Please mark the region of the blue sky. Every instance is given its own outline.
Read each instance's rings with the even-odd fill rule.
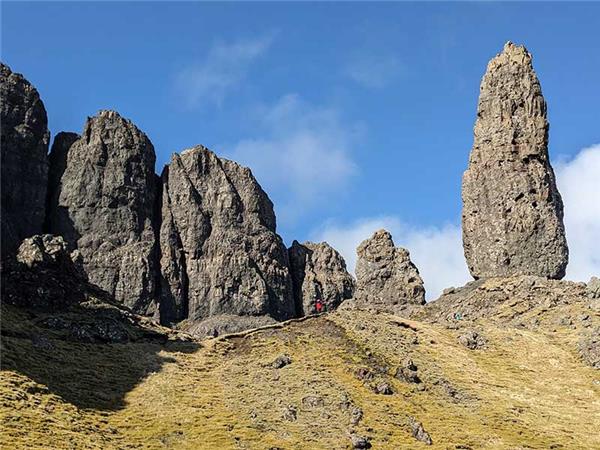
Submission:
[[[406,245],[424,274],[440,280],[428,286],[436,293],[444,283],[462,283],[466,278],[459,242],[460,182],[470,150],[479,84],[487,63],[508,40],[528,46],[549,107],[551,157],[569,171],[584,148],[600,143],[598,79],[600,72],[600,3],[278,3],[2,3],[2,60],[37,86],[48,111],[51,131],[80,131],[86,118],[101,109],[116,109],[146,132],[156,147],[158,173],[174,152],[202,143],[222,155],[250,166],[276,205],[280,232],[286,241],[325,238],[341,249],[352,267],[354,245],[380,225],[391,229],[398,244]],[[589,256],[572,279],[600,272],[598,257]],[[579,224],[595,238],[600,242],[600,229]],[[594,182],[585,194],[595,199],[600,189]],[[592,245],[587,241],[575,245],[584,249]]]

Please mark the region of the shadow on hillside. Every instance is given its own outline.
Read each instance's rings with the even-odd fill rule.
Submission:
[[[147,377],[162,370],[164,365],[176,361],[171,355],[176,352],[190,353],[200,349],[200,343],[184,341],[166,341],[166,335],[135,324],[127,323],[128,336],[135,336],[135,340],[121,343],[98,343],[77,341],[72,335],[61,335],[64,331],[49,330],[39,324],[60,320],[78,320],[73,313],[46,315],[8,305],[2,305],[2,334],[1,371],[13,371],[26,376],[32,380],[47,387],[48,391],[31,385],[27,380],[4,373],[2,378],[11,379],[10,383],[1,383],[0,388],[26,392],[37,395],[44,392],[55,394],[78,408],[104,410],[116,410],[125,407],[125,395]],[[79,324],[106,323],[93,316],[81,316]]]

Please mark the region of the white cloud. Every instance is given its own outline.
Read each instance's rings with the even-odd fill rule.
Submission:
[[[567,278],[576,281],[588,281],[592,275],[600,276],[600,143],[582,150],[570,161],[559,161],[555,166],[558,187],[563,199],[565,216],[564,217],[565,226],[569,248],[569,263],[567,267]]]
[[[254,115],[258,120],[258,131],[264,137],[243,139],[225,151],[225,156],[250,167],[261,184],[277,201],[278,218],[284,222],[292,220],[315,206],[328,204],[339,193],[344,191],[350,178],[357,172],[357,167],[351,158],[351,151],[359,131],[357,127],[350,127],[343,124],[337,111],[332,108],[316,107],[305,102],[298,95],[286,95],[273,105],[259,108]]]
[[[355,58],[349,63],[345,69],[345,73],[356,82],[368,88],[383,88],[389,85],[402,71],[402,65],[397,57],[393,55],[365,54]]]
[[[428,300],[436,299],[447,286],[460,286],[471,280],[464,258],[460,226],[448,225],[441,227],[417,228],[408,225],[395,216],[382,216],[371,218],[365,218],[343,225],[330,221],[312,233],[311,239],[315,241],[326,241],[340,252],[346,261],[349,271],[354,272],[356,261],[356,247],[378,229],[386,229],[392,234],[395,244],[406,248],[410,251],[412,260],[418,268],[424,280]],[[600,276],[600,187],[600,144],[582,150],[571,160],[554,163],[559,189],[563,198],[565,213],[565,225],[570,253],[570,258],[566,278],[578,281],[587,281],[592,275]]]
[[[204,60],[184,68],[176,77],[176,87],[179,93],[191,107],[197,106],[203,102],[220,105],[228,93],[243,81],[251,63],[266,52],[272,43],[273,35],[269,35],[250,39],[237,41],[229,43],[217,42],[210,48]]]
[[[356,261],[356,248],[362,240],[369,238],[376,230],[384,228],[392,234],[395,244],[407,248],[424,281],[428,300],[436,299],[446,287],[463,285],[471,279],[464,258],[460,227],[452,225],[419,229],[407,225],[395,216],[383,216],[374,218],[364,218],[347,225],[338,225],[334,223],[329,223],[313,233],[312,239],[318,241],[326,241],[340,252],[346,261],[349,271],[354,272]]]

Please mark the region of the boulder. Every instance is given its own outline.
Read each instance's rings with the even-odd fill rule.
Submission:
[[[53,312],[64,310],[73,305],[82,301],[88,291],[87,280],[79,265],[76,252],[70,254],[66,243],[62,237],[45,234],[33,236],[24,240],[19,247],[15,258],[8,259],[2,269],[2,301],[17,306]]]
[[[411,262],[409,252],[403,248],[395,247],[390,233],[384,230],[379,230],[370,238],[360,244],[357,250],[358,257],[356,267],[356,289],[355,296],[356,302],[370,305],[379,308],[388,309],[398,305],[412,304],[421,305],[425,303],[425,291],[422,280],[415,265]]]
[[[248,168],[218,157],[211,151],[199,145],[178,154],[174,154],[162,174],[162,222],[160,232],[161,264],[161,320],[167,324],[185,319],[200,321],[216,315],[269,316],[277,320],[283,320],[293,317],[295,313],[287,251],[281,239],[275,232],[276,223],[273,205]]]
[[[96,117],[88,118],[81,136],[63,132],[56,137],[50,156],[50,168],[47,227],[51,233],[63,236],[71,249],[79,249],[85,271],[90,281],[110,294],[114,299],[141,314],[153,314],[157,312],[155,290],[157,274],[155,266],[156,257],[154,216],[156,192],[155,159],[154,148],[148,137],[131,122],[113,111],[100,111]]]
[[[317,299],[321,301],[325,311],[335,310],[345,299],[352,298],[355,285],[354,279],[347,271],[345,261],[339,253],[325,242],[319,243],[306,242],[302,245],[295,240],[288,250],[297,316],[303,316],[318,312],[315,306]]]
[[[589,298],[594,299],[600,299],[600,278],[593,276],[592,276],[588,282],[586,288],[586,293]]]
[[[568,260],[568,251],[563,222],[563,206],[548,155],[548,123],[546,117],[546,105],[538,79],[532,65],[532,57],[525,48],[508,42],[500,54],[491,60],[481,83],[476,123],[474,129],[474,142],[467,169],[463,176],[462,191],[463,208],[462,219],[464,250],[470,272],[475,279],[519,275],[533,275],[559,279],[564,276]]]
[[[42,232],[45,210],[48,164],[47,158],[49,139],[46,110],[36,89],[21,75],[12,72],[8,66],[0,63],[0,79],[1,169],[1,259],[15,252],[23,239]]]

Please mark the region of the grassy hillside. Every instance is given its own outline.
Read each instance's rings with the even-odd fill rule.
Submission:
[[[443,302],[415,321],[388,314],[349,309],[272,328],[196,342],[174,335],[140,334],[126,343],[104,344],[75,342],[39,326],[41,317],[5,304],[2,310],[2,370],[0,380],[0,448],[205,449],[342,449],[351,447],[351,436],[368,437],[374,449],[435,448],[445,449],[600,448],[600,373],[582,362],[576,348],[581,335],[598,325],[599,319],[583,297],[549,306],[540,300],[537,307],[518,299],[498,305],[495,314],[449,323],[434,320]],[[407,357],[413,361],[420,384],[394,376],[398,367],[405,367]],[[410,422],[419,421],[433,441],[431,448],[414,438]],[[478,330],[481,348],[469,349],[458,341],[467,330]],[[519,323],[502,320],[502,312],[512,311]],[[272,364],[281,355],[289,356],[288,364]],[[151,325],[139,322],[139,330]]]

